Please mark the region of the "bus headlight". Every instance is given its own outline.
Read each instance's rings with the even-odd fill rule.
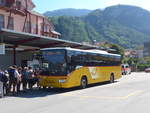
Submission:
[[[59,80],[59,83],[65,83],[67,81],[65,80],[61,79],[63,80]]]

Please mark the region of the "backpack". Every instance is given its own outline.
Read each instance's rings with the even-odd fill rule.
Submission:
[[[29,71],[28,74],[28,79],[32,79],[33,77],[33,72]]]
[[[3,75],[0,71],[0,80],[2,83]]]
[[[23,79],[27,79],[28,77],[28,72],[27,71],[23,71],[22,73],[22,77]]]
[[[9,70],[8,71],[10,79],[11,78],[16,78],[15,75],[15,69],[11,69]]]
[[[1,71],[0,73],[0,81],[4,83],[6,83],[8,80],[7,76],[3,73]]]

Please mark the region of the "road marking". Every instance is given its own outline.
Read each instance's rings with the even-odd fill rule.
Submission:
[[[122,97],[125,99],[129,99],[127,98],[132,97],[138,95],[143,92],[145,91],[141,90],[138,90],[136,91],[135,91],[131,93],[126,96]]]
[[[72,93],[70,93],[60,94],[63,96],[73,97],[77,97],[83,99],[91,99],[89,98],[93,99],[91,98],[96,99],[101,99],[114,100],[123,100],[127,99],[131,97],[133,97],[140,94],[141,93],[145,91],[142,90],[137,90],[133,92],[132,92],[125,96],[115,96],[117,97],[113,96],[115,97],[111,96],[87,96],[89,95],[84,96],[76,95]],[[82,95],[82,94],[81,93],[81,95]]]

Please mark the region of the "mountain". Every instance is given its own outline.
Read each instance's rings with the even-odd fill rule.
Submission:
[[[111,18],[111,20],[114,20],[125,26],[129,27],[138,31],[146,34],[150,34],[150,12],[146,10],[139,7],[126,5],[119,5],[115,6],[112,6],[105,9],[103,13],[104,13],[105,19],[107,19],[107,20]]]
[[[75,41],[80,42],[88,42],[92,43],[95,39],[98,42],[102,42],[104,41],[113,43],[118,44],[126,48],[133,48],[138,46],[142,46],[144,42],[150,41],[150,12],[146,10],[139,7],[126,5],[117,5],[109,7],[108,7],[103,10],[98,9],[93,11],[92,11],[86,15],[81,17],[66,17],[68,16],[52,17],[50,18],[53,22],[55,26],[56,30],[62,34],[61,38],[63,39]]]
[[[65,9],[61,9],[52,11],[48,11],[43,14],[46,16],[84,16],[91,12],[93,10],[83,9],[75,9],[71,8],[67,8]]]

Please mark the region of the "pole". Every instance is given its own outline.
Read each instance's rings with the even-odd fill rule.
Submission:
[[[14,47],[13,50],[13,64],[16,65],[16,47]]]

